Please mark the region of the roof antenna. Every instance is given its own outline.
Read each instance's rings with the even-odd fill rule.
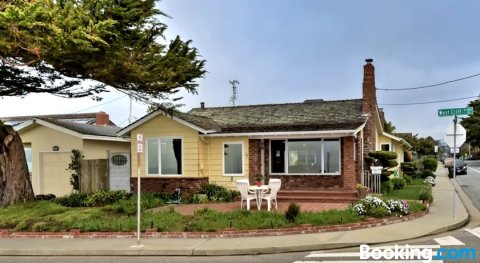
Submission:
[[[240,83],[236,80],[230,80],[229,82],[232,86],[232,97],[230,98],[230,102],[232,102],[233,106],[234,107],[235,107],[235,103],[238,97],[238,93],[236,84],[237,85]]]

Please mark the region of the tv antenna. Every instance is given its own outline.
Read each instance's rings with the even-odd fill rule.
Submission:
[[[230,80],[229,82],[232,86],[232,97],[230,98],[230,102],[232,102],[233,106],[234,107],[235,107],[235,103],[238,97],[237,85],[239,84],[239,81],[235,80]]]

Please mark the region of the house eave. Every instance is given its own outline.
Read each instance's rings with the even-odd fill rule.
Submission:
[[[331,138],[346,137],[355,136],[360,131],[364,124],[355,130],[340,130],[318,131],[297,131],[275,132],[256,132],[234,133],[217,133],[205,134],[204,137],[249,137],[253,139],[279,138],[296,137],[314,137]]]

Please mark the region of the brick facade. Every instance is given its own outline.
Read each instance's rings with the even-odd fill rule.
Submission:
[[[261,171],[261,140],[257,139],[252,139],[250,140],[249,141],[249,180],[252,185],[255,181],[255,175],[259,173],[266,174]]]
[[[192,193],[200,191],[200,185],[204,183],[208,183],[208,177],[188,178],[170,178],[166,177],[162,178],[156,177],[141,177],[141,189],[142,193],[147,192],[151,192],[153,193],[158,192],[173,193],[176,188],[180,188],[184,192],[188,192]],[[137,178],[133,176],[130,180],[131,190],[133,192],[137,192]]]

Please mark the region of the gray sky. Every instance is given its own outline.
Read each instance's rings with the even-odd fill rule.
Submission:
[[[376,84],[379,89],[409,88],[442,82],[480,73],[480,37],[478,33],[480,12],[480,1],[324,1],[298,0],[271,1],[245,0],[241,1],[225,0],[165,0],[159,3],[160,9],[172,17],[162,19],[169,27],[166,36],[170,39],[179,34],[184,40],[190,39],[206,61],[207,76],[200,81],[199,95],[185,94],[183,111],[198,106],[203,101],[207,106],[228,106],[231,93],[229,79],[240,81],[238,105],[268,103],[300,102],[306,99],[324,99],[328,100],[361,98],[364,58],[373,58],[376,69]],[[439,118],[436,110],[440,108],[465,107],[471,99],[442,103],[411,106],[389,106],[381,104],[436,101],[480,95],[479,77],[432,88],[409,91],[377,91],[379,106],[385,109],[387,120],[392,121],[398,132],[410,132],[441,139],[452,118]],[[107,111],[119,125],[125,125],[128,115],[128,99],[118,92],[113,92],[104,95],[105,99],[98,103],[88,99],[65,100],[49,95],[30,95],[25,98],[3,98],[0,102],[0,116],[15,115]],[[145,114],[145,106],[134,103],[134,116],[138,118]]]

